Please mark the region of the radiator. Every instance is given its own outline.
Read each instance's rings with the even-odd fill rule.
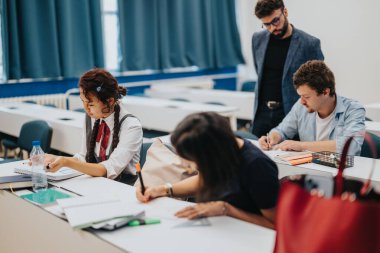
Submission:
[[[57,108],[66,109],[66,95],[64,94],[49,94],[51,95],[46,95],[26,96],[18,97],[0,98],[0,103],[5,102],[16,102],[33,101],[38,104],[43,105],[49,105],[57,107]]]

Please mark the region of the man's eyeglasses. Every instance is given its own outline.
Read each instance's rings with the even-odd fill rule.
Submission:
[[[272,27],[272,25],[276,27],[280,24],[281,17],[283,14],[283,12],[281,12],[281,14],[277,17],[273,18],[273,20],[271,22],[265,23],[262,24],[262,28],[270,28],[271,25]]]

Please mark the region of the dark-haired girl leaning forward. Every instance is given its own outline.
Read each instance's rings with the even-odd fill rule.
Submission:
[[[119,101],[122,95],[126,95],[126,88],[118,86],[117,80],[108,72],[102,69],[96,68],[83,74],[79,81],[80,97],[87,115],[84,130],[81,152],[76,154],[72,157],[46,155],[45,162],[48,167],[48,171],[53,172],[62,167],[69,167],[92,176],[101,176],[120,181],[129,184],[133,184],[136,178],[134,166],[139,160],[140,150],[142,143],[142,127],[138,119],[129,113]]]
[[[137,197],[140,201],[145,202],[158,197],[165,196],[183,197],[196,196],[198,204],[191,206],[177,212],[175,216],[191,219],[212,216],[226,215],[274,229],[275,208],[279,189],[278,170],[275,163],[249,141],[235,137],[227,120],[216,113],[207,112],[189,115],[175,129],[171,136],[171,141],[178,154],[182,159],[183,164],[198,169],[199,174],[172,185],[168,183],[164,185],[153,187],[147,187],[143,196],[140,189],[135,190]]]

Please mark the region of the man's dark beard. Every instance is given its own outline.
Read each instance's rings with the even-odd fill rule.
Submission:
[[[288,30],[289,23],[286,17],[284,23],[282,30],[281,28],[279,35],[278,33],[277,35],[272,33],[272,36],[277,39],[282,39],[287,32]]]

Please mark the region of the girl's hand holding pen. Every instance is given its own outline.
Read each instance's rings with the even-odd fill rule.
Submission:
[[[166,196],[166,193],[165,186],[156,186],[154,187],[146,187],[145,190],[144,194],[142,193],[142,189],[139,187],[136,188],[136,197],[139,201],[144,202],[144,203],[149,201],[158,197]]]

